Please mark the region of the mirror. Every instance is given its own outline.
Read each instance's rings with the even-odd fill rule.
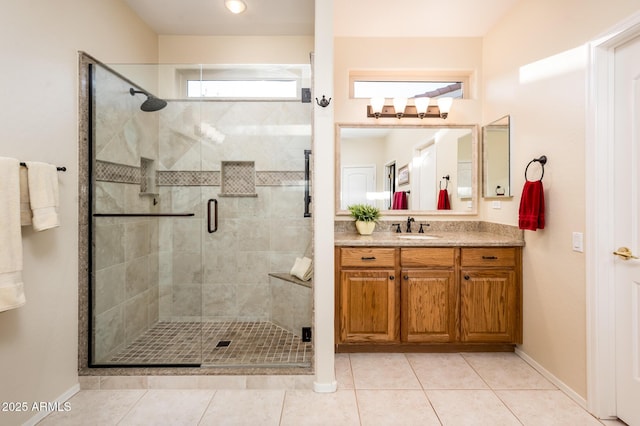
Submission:
[[[382,125],[336,124],[336,207],[338,215],[349,214],[347,206],[360,203],[373,205],[381,209],[383,215],[433,214],[466,215],[477,214],[477,188],[478,162],[477,125]],[[444,201],[444,194],[448,202],[448,207]]]
[[[483,197],[488,198],[502,198],[511,197],[510,176],[510,116],[507,115],[483,127]]]

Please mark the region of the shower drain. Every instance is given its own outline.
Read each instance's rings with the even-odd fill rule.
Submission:
[[[219,341],[216,346],[217,347],[228,347],[230,345],[231,341],[227,340],[222,340],[224,341]]]

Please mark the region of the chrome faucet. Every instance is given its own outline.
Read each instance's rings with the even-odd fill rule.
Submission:
[[[411,222],[414,222],[415,220],[414,218],[410,217],[408,217],[407,222],[406,232],[409,233],[411,233]]]

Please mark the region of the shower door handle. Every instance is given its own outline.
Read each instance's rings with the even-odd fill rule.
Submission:
[[[216,232],[218,227],[218,203],[216,199],[209,199],[207,205],[207,222],[208,232],[211,233]],[[211,210],[211,206],[212,202],[214,205],[214,225],[212,229]]]

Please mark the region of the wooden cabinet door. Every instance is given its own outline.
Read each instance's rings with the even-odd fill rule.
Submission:
[[[398,314],[396,291],[396,282],[393,269],[385,269],[383,270],[342,270],[340,282],[341,287],[339,312],[340,336],[342,342],[389,342],[397,340]]]
[[[513,270],[483,270],[463,269],[461,272],[460,287],[461,302],[460,309],[461,342],[503,342],[516,343],[517,301],[516,274]]]
[[[457,308],[457,287],[453,270],[402,270],[402,307],[401,336],[403,342],[454,342],[457,338],[456,328]]]

